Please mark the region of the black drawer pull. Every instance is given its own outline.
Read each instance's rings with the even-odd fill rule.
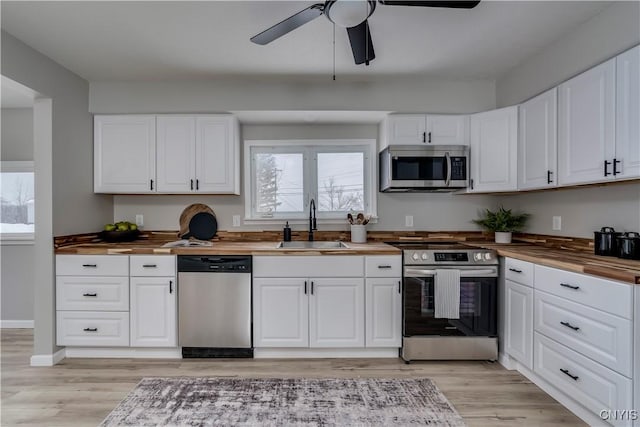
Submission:
[[[510,271],[517,273],[522,273],[522,270],[517,269],[513,268],[509,268],[509,272]]]
[[[577,331],[581,328],[572,325],[568,322],[561,321],[560,324],[569,328],[575,331]]]
[[[97,264],[84,264],[81,266],[88,268],[96,268],[97,266]]]
[[[581,287],[572,285],[565,283],[560,283],[560,286],[571,289],[576,290],[577,290]]]
[[[83,296],[86,297],[97,297],[97,293],[84,293]]]
[[[155,264],[145,264],[144,263],[143,268],[157,268],[157,265]]]
[[[571,378],[575,381],[577,381],[579,378],[579,376],[572,375],[569,371],[570,370],[566,369],[560,368],[560,371]]]
[[[97,332],[98,330],[98,328],[84,328],[83,330],[86,332]]]
[[[314,293],[314,283],[315,282],[311,281],[311,295],[315,294]]]
[[[378,269],[390,269],[393,267],[389,265],[380,265],[379,264]]]

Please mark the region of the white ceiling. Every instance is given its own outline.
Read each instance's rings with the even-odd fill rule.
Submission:
[[[27,88],[4,76],[0,76],[1,80],[0,92],[1,108],[32,108],[34,104],[35,93]]]
[[[332,24],[323,16],[266,46],[254,45],[248,38],[315,2],[264,1],[223,1],[63,2],[1,1],[2,28],[27,44],[90,81],[192,79],[246,75],[297,78],[331,75],[332,69]],[[458,79],[495,78],[602,10],[609,2],[577,1],[484,1],[473,10],[388,6],[379,4],[369,22],[377,57],[369,67],[354,65],[345,29],[336,28],[336,66],[338,75],[349,75],[365,80],[369,77],[418,75]]]

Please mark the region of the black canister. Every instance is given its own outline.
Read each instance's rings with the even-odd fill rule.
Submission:
[[[622,235],[617,237],[618,253],[618,257],[620,258],[636,260],[640,260],[640,234],[636,232],[627,232]]]
[[[618,256],[617,243],[617,237],[621,236],[623,233],[617,232],[611,227],[602,227],[600,231],[594,232],[594,249],[595,255],[608,256]]]

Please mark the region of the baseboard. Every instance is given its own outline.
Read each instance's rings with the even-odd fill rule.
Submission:
[[[34,329],[34,320],[0,320],[0,329]]]
[[[55,354],[36,355],[32,355],[30,361],[30,366],[35,367],[48,367],[53,366],[58,363],[65,358],[65,348],[58,350]]]
[[[130,348],[126,347],[120,348],[77,347],[66,347],[66,358],[145,358],[178,359],[182,358],[181,348]]]
[[[342,349],[330,348],[254,348],[254,358],[350,358],[399,358],[398,348],[346,348]]]
[[[502,365],[505,369],[510,370],[516,370],[517,368],[518,362],[513,360],[510,356],[505,353],[499,353],[498,358],[498,363]]]

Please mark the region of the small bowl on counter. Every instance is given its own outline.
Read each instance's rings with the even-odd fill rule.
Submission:
[[[117,231],[108,231],[104,230],[99,233],[100,238],[104,241],[110,243],[129,242],[134,241],[140,236],[140,231],[136,229],[137,230]]]

